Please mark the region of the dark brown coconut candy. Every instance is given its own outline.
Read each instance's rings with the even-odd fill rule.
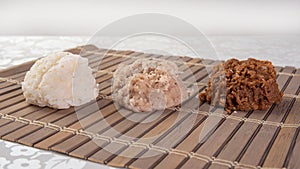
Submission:
[[[236,59],[231,59],[225,62],[215,66],[213,70],[209,81],[208,86],[204,92],[199,94],[199,99],[202,101],[206,101],[214,106],[219,106],[224,107],[227,112],[230,113],[233,111],[238,110],[246,111],[251,110],[265,110],[269,108],[273,103],[278,103],[282,100],[283,93],[279,90],[278,85],[276,82],[276,72],[273,65],[270,61],[263,61],[250,58],[247,60],[240,61]]]

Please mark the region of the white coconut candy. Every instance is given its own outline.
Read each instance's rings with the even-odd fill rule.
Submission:
[[[92,73],[92,69],[88,65],[88,59],[82,57],[68,52],[60,52],[56,53],[50,54],[49,55],[35,62],[35,63],[27,73],[26,73],[24,81],[22,84],[22,90],[27,102],[31,104],[37,105],[42,107],[47,106],[54,108],[61,109],[66,109],[72,106],[79,106],[83,104],[87,103],[95,99],[98,95],[98,89],[96,81]]]

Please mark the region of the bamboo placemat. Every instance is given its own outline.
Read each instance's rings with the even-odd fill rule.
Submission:
[[[299,112],[300,106],[300,70],[293,67],[276,67],[278,74],[277,79],[280,89],[285,93],[281,104],[273,105],[268,111],[260,111],[238,112],[231,115],[224,114],[221,110],[216,109],[209,113],[209,106],[205,103],[200,103],[196,97],[192,97],[180,107],[171,108],[160,114],[137,114],[127,110],[122,111],[113,104],[111,97],[111,82],[113,73],[121,62],[131,63],[138,58],[147,57],[153,57],[173,59],[175,63],[179,59],[185,63],[178,62],[179,68],[183,70],[189,69],[191,72],[184,75],[184,82],[197,80],[192,84],[198,86],[200,91],[204,89],[208,80],[208,73],[204,65],[214,65],[216,61],[186,57],[166,56],[148,54],[131,51],[120,51],[99,49],[92,45],[88,45],[66,50],[78,54],[89,59],[90,66],[96,70],[96,79],[100,86],[100,96],[95,103],[90,103],[76,108],[76,114],[74,108],[63,110],[57,110],[29,105],[25,103],[20,84],[24,78],[25,74],[34,62],[29,62],[0,71],[0,135],[1,139],[10,141],[38,148],[59,152],[71,156],[117,167],[140,168],[257,168],[262,167],[285,168],[300,168],[300,138],[299,134],[300,128],[300,116]],[[203,134],[206,124],[210,125],[209,130]],[[159,136],[151,141],[146,139],[153,136]],[[101,111],[95,108],[95,104],[99,107]]]

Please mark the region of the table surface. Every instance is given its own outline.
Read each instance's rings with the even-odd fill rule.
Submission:
[[[274,65],[285,66],[292,66],[299,67],[300,63],[300,36],[210,36],[208,38],[212,44],[214,49],[217,54],[217,59],[221,59],[223,60],[234,57],[236,58],[243,59],[251,57],[273,61]],[[13,65],[17,65],[46,55],[46,54],[74,47],[80,45],[88,44],[90,37],[74,36],[10,36],[4,37],[0,37],[0,69],[3,69]],[[54,152],[41,150],[6,141],[0,140],[0,168],[16,169],[21,168],[39,169],[37,168],[54,169],[66,168],[79,169],[102,168],[113,168],[107,166],[90,162],[59,154]],[[141,50],[141,46],[147,45],[139,41],[128,45],[121,45],[114,47],[117,49],[122,49]],[[180,49],[182,46],[167,45],[164,50],[168,50],[168,54],[181,54],[175,49]],[[190,43],[199,43],[196,39]],[[163,50],[154,50],[159,52]],[[202,46],[199,44],[195,46]],[[105,40],[110,41],[106,38]]]

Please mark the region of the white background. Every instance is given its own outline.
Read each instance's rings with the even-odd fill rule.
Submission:
[[[192,24],[205,33],[209,35],[262,35],[270,34],[274,35],[291,34],[299,34],[300,30],[300,0],[209,0],[205,1],[197,0],[176,1],[166,0],[130,0],[110,0],[29,0],[0,0],[0,19],[1,23],[0,30],[0,35],[83,35],[90,36],[104,26],[114,21],[130,15],[151,12],[169,14],[180,18]]]

